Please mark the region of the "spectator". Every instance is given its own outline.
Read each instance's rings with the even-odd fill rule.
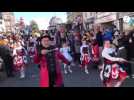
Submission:
[[[103,44],[103,36],[101,31],[99,30],[101,29],[97,29],[96,38],[97,44],[98,42],[99,50],[99,55],[100,53],[99,57],[101,57],[101,55]]]
[[[107,39],[111,41],[112,41],[112,32],[108,29],[107,28],[104,32],[103,36],[103,40],[107,40]]]
[[[134,48],[134,30],[133,30],[129,32],[129,35],[128,42],[129,40],[128,45],[128,59],[132,61],[134,61],[134,50],[133,52]],[[133,78],[134,77],[134,73],[132,71],[134,70],[132,70],[134,65],[133,64],[129,65],[131,66],[131,70],[130,73],[131,71],[130,75],[131,73],[131,78]]]
[[[123,37],[122,38],[124,45],[126,49],[127,55],[127,60],[131,60],[133,53],[132,49],[133,51],[132,47],[133,48],[132,44],[133,46],[132,36],[131,38],[131,33],[129,32],[125,32]],[[128,63],[127,66],[126,70],[130,78],[132,78],[132,67],[130,63]]]
[[[5,70],[7,74],[8,77],[12,77],[13,75],[13,59],[10,53],[10,49],[9,49],[4,46],[0,46],[0,55],[1,57],[4,61],[5,66]]]
[[[60,30],[62,31],[58,31],[56,34],[56,41],[57,47],[60,47],[58,48],[62,47],[63,40],[64,41],[66,41],[66,39],[65,35],[64,30]]]
[[[75,52],[74,57],[74,61],[79,63],[80,65],[80,58],[79,60],[80,56],[80,51],[81,41],[81,37],[80,33],[75,33],[74,42],[74,46]]]

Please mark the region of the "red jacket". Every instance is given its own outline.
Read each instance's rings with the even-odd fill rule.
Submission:
[[[46,59],[45,56],[44,56],[40,58],[39,57],[37,53],[37,50],[35,50],[34,62],[37,64],[40,64],[40,86],[43,87],[49,87],[49,76],[48,72]],[[56,51],[55,56],[56,60],[55,58],[56,62],[56,68],[57,78],[56,82],[55,82],[57,87],[61,86],[63,83],[62,75],[60,65],[59,60],[61,60],[65,63],[67,64],[70,62],[58,51]]]
[[[92,51],[93,57],[99,59],[99,47],[97,43],[96,45],[92,45]]]

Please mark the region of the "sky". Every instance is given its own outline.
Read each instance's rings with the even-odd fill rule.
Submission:
[[[17,23],[17,21],[21,18],[19,17],[23,17],[25,23],[29,25],[29,23],[31,20],[35,20],[36,21],[38,25],[40,30],[45,29],[46,30],[49,25],[49,20],[54,16],[56,16],[62,19],[63,22],[66,22],[67,21],[66,17],[67,18],[66,12],[14,12],[15,18]]]

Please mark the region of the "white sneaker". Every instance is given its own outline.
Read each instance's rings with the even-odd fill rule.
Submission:
[[[132,77],[134,77],[134,74],[132,74]]]
[[[65,69],[64,73],[67,74],[67,71]]]
[[[86,72],[84,73],[89,74],[89,71],[87,70],[84,71]]]
[[[122,83],[123,82],[119,82],[113,87],[120,87]]]
[[[25,78],[25,73],[22,71],[20,74],[20,78],[23,79],[21,78]]]
[[[20,76],[21,79],[25,78],[25,75],[24,74]]]
[[[130,78],[130,76],[126,76],[126,78]]]
[[[100,74],[100,78],[103,82],[103,71],[101,71]]]
[[[73,70],[69,69],[69,72],[72,73],[72,71]]]
[[[134,78],[134,74],[132,74],[132,78]]]

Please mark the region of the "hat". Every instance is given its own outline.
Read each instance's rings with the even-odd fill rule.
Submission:
[[[48,38],[49,40],[53,39],[49,36],[51,35],[42,35],[44,36],[40,37],[40,41],[44,38]]]

